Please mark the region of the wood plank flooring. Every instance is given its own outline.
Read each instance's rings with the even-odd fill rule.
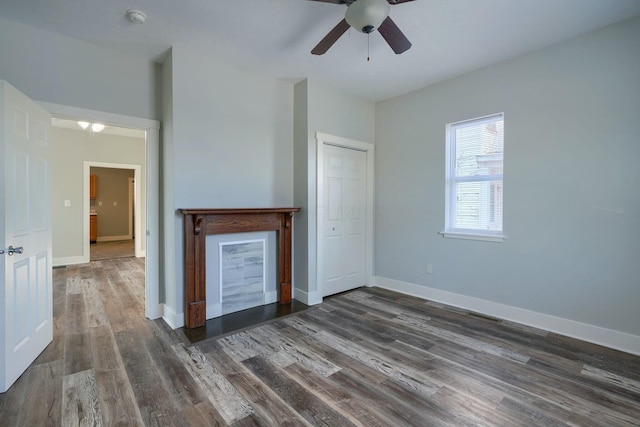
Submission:
[[[0,394],[0,426],[488,426],[640,426],[640,357],[634,356],[521,325],[505,322],[376,288],[363,289],[330,298],[321,305],[230,336],[191,344],[179,331],[173,331],[161,320],[144,320],[143,259],[124,258],[54,269],[54,341],[6,394]]]
[[[219,338],[251,328],[272,320],[289,316],[310,309],[310,307],[294,299],[290,304],[284,304],[274,303],[260,306],[228,314],[215,318],[206,321],[205,326],[191,329],[181,328],[179,330],[192,344],[210,338]]]
[[[93,261],[111,259],[129,257],[135,256],[135,240],[131,239],[130,240],[110,241],[94,243],[90,244],[90,260]]]

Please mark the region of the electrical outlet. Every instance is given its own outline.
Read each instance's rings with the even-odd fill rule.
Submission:
[[[428,274],[432,274],[433,270],[432,268],[432,264],[426,264],[426,273]]]
[[[98,204],[98,206],[102,206],[102,201],[99,201]]]
[[[69,200],[64,200],[64,207],[70,207],[71,205],[71,201]]]
[[[117,206],[117,202],[114,201],[113,204],[113,206]]]

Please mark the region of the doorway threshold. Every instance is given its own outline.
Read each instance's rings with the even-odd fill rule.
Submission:
[[[278,319],[313,308],[293,299],[292,304],[284,304],[274,303],[260,306],[225,315],[207,320],[204,326],[190,329],[184,328],[178,329],[187,339],[191,344],[211,338],[221,338]]]

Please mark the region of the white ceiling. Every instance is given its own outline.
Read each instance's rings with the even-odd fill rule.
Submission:
[[[372,100],[386,99],[549,45],[640,14],[640,0],[420,0],[392,6],[390,16],[414,45],[410,50],[396,56],[377,32],[370,36],[371,61],[367,63],[367,36],[353,30],[348,31],[324,56],[311,56],[310,51],[344,16],[346,6],[306,0],[0,0],[0,16],[35,27],[127,52],[142,58],[159,61],[169,47],[179,45],[276,78],[294,81],[310,77]],[[146,24],[132,24],[125,19],[125,11],[130,8],[141,9],[148,15]]]

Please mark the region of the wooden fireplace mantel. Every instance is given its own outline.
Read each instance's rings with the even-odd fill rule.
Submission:
[[[278,253],[277,260],[278,266],[279,304],[291,303],[292,297],[291,274],[291,243],[292,217],[295,212],[299,212],[301,208],[258,208],[256,209],[181,209],[177,211],[183,215],[184,232],[185,292],[185,328],[193,328],[204,326],[206,321],[206,260],[205,243],[206,235],[264,231],[277,231]]]

